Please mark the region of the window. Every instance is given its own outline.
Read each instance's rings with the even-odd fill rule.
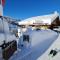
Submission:
[[[23,35],[23,41],[28,41],[29,43],[29,35]]]

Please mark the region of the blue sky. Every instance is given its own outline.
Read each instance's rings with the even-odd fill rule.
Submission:
[[[23,19],[29,18],[29,17],[42,15],[49,14],[55,11],[58,11],[60,14],[60,0],[7,0],[5,1],[4,12],[4,16],[11,16],[12,18]]]

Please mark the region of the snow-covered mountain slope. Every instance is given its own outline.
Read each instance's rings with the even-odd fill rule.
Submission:
[[[40,23],[45,23],[52,24],[50,23],[54,21],[53,20],[57,19],[55,18],[59,16],[59,14],[55,11],[53,14],[45,15],[32,17],[30,18],[28,18],[17,23],[21,24],[19,25],[24,24],[22,25],[27,24]]]
[[[41,30],[39,31],[31,31],[30,34],[31,44],[31,48],[25,49],[27,48],[22,48],[22,50],[21,51],[17,51],[17,53],[12,56],[10,60],[37,60],[49,47],[56,39],[58,36],[59,35],[55,32],[50,30]]]
[[[60,60],[60,33],[57,39],[50,47],[42,56],[37,59],[38,60]],[[56,50],[57,52],[57,53],[53,58],[52,55],[53,54],[49,55],[49,54],[51,50]]]

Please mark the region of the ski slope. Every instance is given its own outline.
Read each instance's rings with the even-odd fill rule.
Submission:
[[[57,39],[49,48],[42,56],[37,59],[38,60],[60,60],[60,33]],[[51,54],[50,56],[49,53],[52,49],[55,50],[59,51],[58,52],[53,58]]]
[[[58,35],[56,32],[49,30],[41,30],[39,31],[33,31],[29,32],[30,34],[31,44],[30,48],[26,49],[27,48],[22,48],[22,50],[20,52],[19,50],[9,59],[12,60],[36,60],[48,49],[53,42],[57,39]]]

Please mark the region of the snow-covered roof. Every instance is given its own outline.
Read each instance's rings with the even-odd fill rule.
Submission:
[[[53,14],[46,15],[33,17],[29,18],[26,19],[19,22],[19,24],[27,23],[31,21],[36,22],[40,22],[44,21],[53,22],[56,18],[57,16],[58,18],[59,14],[56,10]]]

